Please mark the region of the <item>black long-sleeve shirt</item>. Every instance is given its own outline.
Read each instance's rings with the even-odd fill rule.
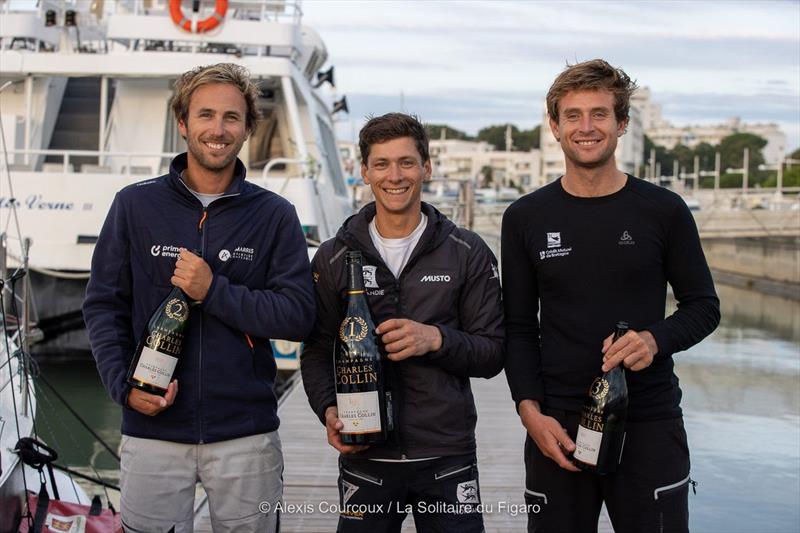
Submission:
[[[506,323],[506,373],[515,403],[530,398],[553,408],[579,410],[590,384],[602,368],[602,343],[619,320],[626,320],[635,331],[649,330],[660,348],[651,366],[639,372],[626,372],[629,390],[629,420],[650,420],[680,416],[680,392],[671,354],[690,348],[714,330],[719,322],[719,303],[692,215],[683,200],[675,193],[630,176],[622,190],[607,196],[588,198],[569,195],[558,180],[518,200],[507,209],[502,224],[502,276]],[[667,283],[671,285],[678,304],[677,311],[665,319]]]

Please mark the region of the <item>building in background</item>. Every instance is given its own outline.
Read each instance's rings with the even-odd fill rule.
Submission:
[[[644,131],[654,144],[665,147],[669,151],[679,144],[692,148],[702,143],[707,143],[713,146],[718,145],[725,137],[738,133],[749,133],[764,138],[767,142],[762,151],[766,165],[774,165],[785,158],[787,141],[785,133],[775,123],[759,123],[749,124],[741,122],[740,117],[732,117],[722,124],[675,126],[661,117],[661,106],[652,102],[650,90],[646,87],[638,89],[632,100],[632,106],[638,109],[640,114],[643,118]]]
[[[478,186],[488,185],[487,178],[491,181],[491,185],[502,186],[515,186],[527,189],[540,186],[540,150],[535,149],[527,152],[517,151],[501,151],[485,141],[473,141],[450,139],[430,140],[430,152],[434,178],[444,178],[458,180],[474,180]]]

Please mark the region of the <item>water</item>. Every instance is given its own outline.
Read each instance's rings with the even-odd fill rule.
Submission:
[[[795,533],[800,530],[800,363],[800,305],[792,301],[725,286],[718,286],[723,316],[721,325],[715,333],[699,345],[676,357],[676,370],[683,393],[683,405],[692,459],[691,477],[698,481],[697,494],[690,496],[690,525],[694,532],[724,532]]]
[[[741,289],[719,286],[723,315],[721,327],[701,344],[675,358],[683,394],[683,403],[692,456],[692,478],[699,482],[696,495],[690,495],[690,525],[693,532],[721,532],[795,533],[800,530],[800,357],[800,305],[796,302]],[[119,442],[120,408],[108,400],[91,362],[42,365],[42,372],[115,450]],[[118,465],[58,403],[45,388],[41,387],[39,430],[47,441],[56,444],[66,464],[75,465],[83,472],[91,472],[91,463],[108,481],[118,482]]]

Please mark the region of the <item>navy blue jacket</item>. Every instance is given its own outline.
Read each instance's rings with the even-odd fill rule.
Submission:
[[[279,424],[276,398],[273,387],[277,369],[268,339],[303,340],[314,323],[315,305],[306,242],[293,206],[280,196],[245,181],[245,166],[237,160],[234,179],[226,193],[205,209],[179,178],[187,163],[186,153],[174,158],[168,175],[128,186],[117,193],[96,244],[83,310],[92,351],[105,387],[114,400],[123,406],[122,432],[126,435],[188,443],[213,442],[277,430]],[[213,281],[204,302],[191,308],[183,352],[175,372],[179,388],[174,404],[152,418],[128,408],[126,374],[137,344],[152,312],[169,291],[179,247],[200,251],[213,272]]]

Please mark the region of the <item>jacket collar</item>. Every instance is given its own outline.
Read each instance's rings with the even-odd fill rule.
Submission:
[[[369,224],[376,215],[375,202],[369,202],[360,211],[347,219],[337,233],[337,239],[341,240],[348,248],[360,250],[376,259],[381,258],[374,246],[369,231]],[[420,254],[429,249],[440,245],[457,226],[429,203],[421,202],[421,210],[428,218],[427,226],[409,260],[409,264]]]
[[[178,155],[172,160],[167,178],[170,185],[181,193],[186,195],[193,196],[184,183],[182,183],[181,176],[188,166],[188,154],[185,152]],[[232,196],[241,194],[244,189],[246,169],[241,160],[237,156],[234,171],[233,179],[224,193],[224,196]]]

